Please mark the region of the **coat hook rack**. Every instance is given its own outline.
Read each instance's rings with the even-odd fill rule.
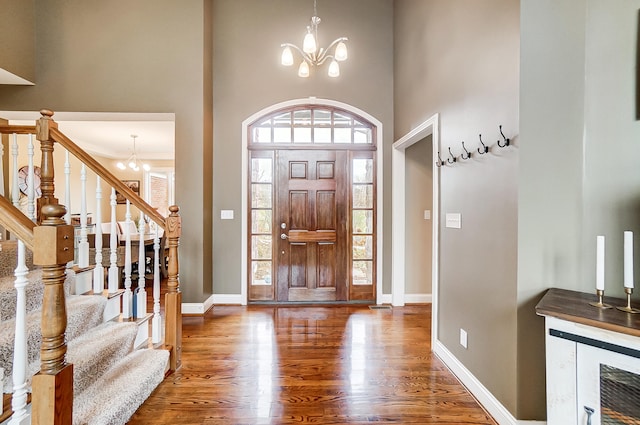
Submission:
[[[488,153],[489,149],[489,147],[483,143],[481,134],[479,134],[479,139],[482,146],[477,149],[479,154],[484,154]]]
[[[440,155],[440,151],[439,150],[437,154],[438,156],[438,161],[435,162],[435,164],[438,168],[445,164],[445,162],[441,159]]]
[[[471,152],[468,151],[465,146],[464,141],[462,141],[462,146],[465,153],[462,153],[461,155],[461,159],[466,160],[470,159],[471,157]],[[466,152],[466,157],[465,155]]]
[[[500,133],[505,143],[501,144],[499,139],[497,143],[498,145],[498,146],[502,148],[506,147],[510,145],[510,139],[505,137],[504,133],[502,131],[502,125],[500,125],[499,128]]]
[[[451,164],[455,163],[457,159],[456,158],[452,153],[451,151],[451,147],[448,148],[449,152],[451,158],[448,158],[447,161],[450,165]]]

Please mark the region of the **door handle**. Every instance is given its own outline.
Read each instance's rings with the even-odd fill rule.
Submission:
[[[287,235],[284,233],[283,232],[280,236],[282,240],[284,240],[288,239],[288,235]]]

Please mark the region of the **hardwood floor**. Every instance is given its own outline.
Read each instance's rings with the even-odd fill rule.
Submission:
[[[163,382],[130,420],[129,425],[150,424],[210,425],[219,424],[243,425],[309,423],[318,424],[357,424],[372,423],[419,424],[496,424],[444,365],[430,350],[430,305],[377,310],[371,310],[366,306],[266,307],[217,306],[203,317],[185,317],[183,324],[183,367]]]

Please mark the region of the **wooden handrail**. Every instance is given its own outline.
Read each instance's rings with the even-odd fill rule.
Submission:
[[[166,225],[165,218],[146,202],[130,188],[119,180],[103,166],[87,153],[79,147],[70,139],[56,128],[50,128],[50,135],[53,140],[61,145],[110,185],[125,196],[128,200],[142,212],[166,230]]]
[[[22,125],[0,125],[0,134],[36,134],[36,128],[34,124],[34,126]]]
[[[0,196],[0,224],[3,226],[21,240],[29,250],[33,251],[34,247],[34,239],[33,230],[36,224],[32,221],[20,210],[12,204],[9,200],[2,196]]]

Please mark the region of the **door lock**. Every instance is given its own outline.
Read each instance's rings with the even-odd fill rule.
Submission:
[[[286,227],[286,223],[282,222],[280,226],[282,230],[286,229],[287,225]]]

